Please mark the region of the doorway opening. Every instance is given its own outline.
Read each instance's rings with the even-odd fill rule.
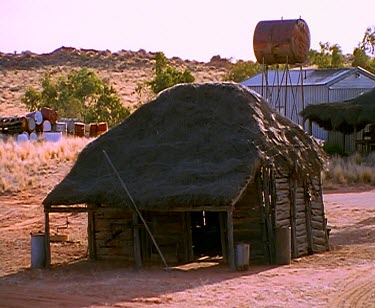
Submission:
[[[222,256],[221,234],[220,227],[220,219],[219,212],[212,212],[202,211],[200,212],[191,212],[191,219],[192,241],[193,248],[194,258],[198,259],[205,256],[212,257]]]

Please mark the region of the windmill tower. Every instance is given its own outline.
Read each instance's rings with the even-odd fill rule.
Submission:
[[[302,63],[306,61],[310,47],[310,33],[307,23],[302,19],[294,20],[282,20],[260,21],[255,28],[253,39],[253,45],[254,51],[257,61],[263,65],[262,74],[262,95],[270,105],[271,105],[281,114],[291,119],[300,125],[303,123],[298,113],[303,110],[305,105],[303,86],[303,80]],[[299,74],[291,74],[290,70],[291,66],[299,69]]]

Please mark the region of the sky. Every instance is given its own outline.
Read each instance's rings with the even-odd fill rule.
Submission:
[[[319,50],[319,42],[327,42],[340,45],[343,53],[352,53],[362,39],[367,27],[375,26],[375,0],[344,1],[340,0],[291,0],[260,0],[256,1],[246,0],[132,0],[0,0],[0,52],[9,53],[27,51],[38,53],[48,53],[62,46],[89,49],[117,51],[124,50],[136,51],[143,49],[149,52],[161,51],[169,58],[176,56],[180,58],[208,62],[215,54],[234,61],[241,60],[255,60],[253,48],[253,36],[256,25],[259,21],[303,18],[308,25],[311,37],[311,49]]]

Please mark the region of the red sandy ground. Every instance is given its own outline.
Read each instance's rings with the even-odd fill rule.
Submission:
[[[85,237],[86,233],[86,214],[73,215],[57,214],[51,215],[51,232],[56,232],[57,226],[64,225],[68,216],[69,228],[60,232],[66,231],[71,239],[67,242],[52,244],[52,267],[48,269],[30,269],[30,233],[43,229],[43,214],[41,202],[47,192],[30,193],[26,192],[11,196],[0,196],[0,307],[101,307],[105,306],[120,307],[297,307],[375,307],[375,190],[361,192],[339,193],[324,194],[328,225],[332,229],[330,237],[331,251],[293,260],[291,265],[283,266],[250,266],[249,270],[232,272],[225,265],[215,262],[198,262],[166,271],[162,268],[162,264],[137,271],[130,265],[100,262],[90,262],[85,260],[87,245]]]

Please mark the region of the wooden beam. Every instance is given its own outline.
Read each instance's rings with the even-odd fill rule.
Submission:
[[[235,270],[235,259],[234,246],[233,227],[233,219],[232,210],[228,210],[227,213],[227,231],[228,251],[228,261],[229,267],[231,270]]]
[[[45,212],[45,256],[46,260],[45,261],[45,266],[48,268],[50,266],[51,262],[51,258],[50,243],[50,237],[49,232],[50,234],[49,219],[49,213],[47,212]]]
[[[48,212],[53,213],[65,213],[63,212],[71,213],[75,213],[88,212],[88,208],[86,207],[55,207],[57,208],[50,207],[48,210]]]
[[[222,250],[223,258],[225,262],[228,262],[228,254],[226,237],[225,218],[225,212],[220,212],[219,215],[220,230],[221,240],[221,246]]]
[[[134,227],[133,230],[133,238],[134,256],[136,268],[138,270],[142,268],[142,264],[141,247],[140,234],[140,230],[138,227]],[[135,211],[133,214],[133,222],[134,226],[138,225],[138,215]]]

